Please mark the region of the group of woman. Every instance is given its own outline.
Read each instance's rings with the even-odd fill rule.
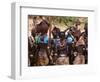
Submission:
[[[72,26],[63,31],[62,31],[57,27],[53,27],[52,31],[51,28],[50,30],[51,26],[46,20],[43,20],[38,24],[36,25],[35,29],[32,29],[31,32],[30,36],[28,38],[28,60],[29,58],[28,65],[31,66],[40,66],[57,65],[66,65],[83,64],[87,64],[88,62],[88,43],[87,39],[88,41],[87,23],[84,25],[84,30],[82,33],[81,30],[77,28],[80,24],[81,23],[76,23],[75,26]],[[53,37],[50,36],[52,35]]]

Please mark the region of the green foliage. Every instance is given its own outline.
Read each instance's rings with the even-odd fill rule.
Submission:
[[[60,24],[58,23],[63,24],[67,26],[70,26],[74,24],[75,24],[76,21],[82,18],[83,18],[83,21],[84,23],[87,22],[87,17],[78,17],[66,16],[56,16],[52,17],[49,18],[52,18],[48,21],[50,21],[54,24]]]

